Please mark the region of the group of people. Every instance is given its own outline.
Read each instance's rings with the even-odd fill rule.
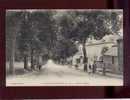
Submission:
[[[74,65],[77,70],[79,68],[77,67],[83,66],[84,67],[84,71],[90,73],[95,73],[97,68],[96,63],[96,61],[91,62],[87,60],[88,61],[83,62],[83,59],[78,58],[77,60],[76,58],[76,63]]]

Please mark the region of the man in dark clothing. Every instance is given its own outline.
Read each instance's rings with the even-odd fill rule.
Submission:
[[[97,72],[96,71],[96,63],[94,61],[93,68],[93,73]]]

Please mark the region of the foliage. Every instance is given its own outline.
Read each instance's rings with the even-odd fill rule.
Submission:
[[[109,34],[118,34],[121,27],[122,22],[119,16],[122,12],[116,13],[118,12],[107,11],[109,12],[94,10],[95,11],[90,10],[86,11],[85,10],[81,11],[66,11],[62,12],[65,13],[57,19],[56,18],[58,11],[51,11],[45,10],[47,11],[36,11],[32,12],[26,11],[22,11],[14,12],[16,11],[8,12],[6,15],[6,39],[8,40],[7,44],[9,45],[9,39],[13,39],[13,37],[15,37],[17,42],[16,44],[18,48],[18,51],[21,52],[21,55],[30,55],[32,48],[35,52],[35,54],[39,54],[47,55],[53,58],[66,58],[74,55],[77,51],[75,44],[74,45],[75,41],[79,41],[81,43],[85,43],[86,39],[92,36],[96,39],[101,39],[104,35]],[[12,33],[16,33],[14,34],[12,36]],[[85,53],[85,49],[83,49],[84,51]]]

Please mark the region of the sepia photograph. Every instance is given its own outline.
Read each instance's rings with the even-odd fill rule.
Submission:
[[[123,9],[45,9],[11,9],[6,11],[6,25],[5,29],[6,33],[6,68],[6,86],[123,86]]]

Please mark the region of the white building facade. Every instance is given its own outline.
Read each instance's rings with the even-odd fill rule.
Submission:
[[[101,40],[89,39],[86,43],[86,52],[88,60],[88,66],[91,65],[92,65],[96,62],[102,62],[96,67],[102,67],[104,66],[108,68],[109,67],[112,71],[121,72],[123,71],[123,40],[118,38],[120,37],[119,36],[109,35],[111,36],[106,36],[102,39]],[[72,61],[73,65],[79,64],[79,67],[83,65],[83,49],[82,51],[83,47],[82,44],[78,44],[78,52],[73,56],[73,60]],[[103,49],[103,48],[107,48],[107,50],[104,54],[102,53]]]

